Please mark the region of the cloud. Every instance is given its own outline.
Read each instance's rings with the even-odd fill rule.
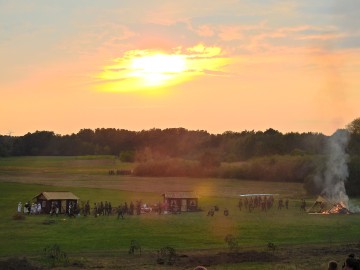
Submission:
[[[196,30],[193,30],[200,36],[207,37],[211,37],[215,35],[215,33],[213,29],[212,30],[211,26],[207,25],[203,25],[199,26]]]

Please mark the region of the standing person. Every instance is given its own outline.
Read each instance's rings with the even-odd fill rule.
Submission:
[[[134,208],[135,208],[133,203],[131,200],[130,207],[130,215],[134,215]]]
[[[98,204],[94,203],[94,211],[93,209],[94,213],[94,214],[95,219],[98,215],[98,210],[97,205]]]
[[[22,204],[20,201],[18,204],[17,212],[20,213],[22,212]]]
[[[104,217],[105,215],[109,215],[109,210],[108,203],[109,202],[105,201],[103,212]]]
[[[40,214],[41,214],[42,208],[40,202],[37,204],[37,213]]]
[[[60,211],[59,206],[57,200],[55,203],[55,211],[57,217]]]
[[[136,214],[139,215],[141,214],[141,201],[137,201],[136,206]]]
[[[129,214],[129,209],[126,201],[124,204],[124,214]]]
[[[27,209],[27,214],[30,215],[31,209],[31,205],[29,200],[25,205]]]
[[[85,204],[84,209],[84,216],[90,215],[90,205],[88,200]]]
[[[52,217],[54,213],[55,214],[57,215],[56,211],[56,207],[55,202],[52,202],[50,210],[50,214]]]
[[[286,198],[285,204],[285,208],[288,209],[289,204],[289,200],[287,199]]]
[[[124,210],[122,205],[120,204],[117,210],[118,216],[117,214],[117,219],[121,218],[120,217],[120,215],[122,219],[124,219],[123,212]]]
[[[306,202],[303,198],[300,206],[300,210],[306,211]]]
[[[280,198],[278,202],[278,210],[281,210],[283,207],[283,200]]]
[[[112,215],[112,206],[110,201],[108,204],[109,215]]]
[[[37,205],[34,203],[32,203],[31,206],[31,212],[29,213],[33,214],[36,214],[37,210]]]

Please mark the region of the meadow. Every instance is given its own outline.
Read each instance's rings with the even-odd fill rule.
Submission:
[[[265,182],[229,179],[181,178],[156,178],[108,175],[109,169],[131,169],[134,164],[122,163],[114,157],[105,156],[89,157],[21,157],[0,159],[0,210],[0,255],[3,259],[15,256],[25,256],[38,261],[45,246],[57,244],[73,258],[85,260],[85,265],[90,268],[115,269],[170,269],[193,269],[202,258],[210,258],[230,251],[224,239],[228,233],[238,238],[239,253],[253,252],[251,257],[235,264],[229,260],[221,263],[210,263],[210,259],[206,261],[209,269],[299,269],[324,269],[327,259],[343,260],[349,252],[360,254],[360,215],[310,215],[300,211],[300,200],[305,198],[309,206],[316,199],[306,196],[300,183]],[[73,192],[83,201],[90,200],[90,202],[111,201],[114,207],[124,202],[141,200],[145,203],[152,204],[162,200],[161,194],[166,191],[176,191],[193,190],[199,195],[199,205],[203,211],[176,215],[160,215],[153,213],[136,216],[125,216],[124,220],[119,220],[114,216],[94,216],[70,218],[66,216],[52,217],[48,215],[28,216],[23,220],[14,220],[18,202],[29,201],[41,191],[65,190]],[[265,213],[258,209],[252,212],[240,211],[237,207],[239,195],[247,193],[268,193],[277,194],[275,198],[289,198],[289,209],[278,210],[274,207]],[[193,259],[193,265],[189,262],[172,266],[156,265],[157,250],[165,246],[174,247],[178,253]],[[131,256],[127,254],[131,240],[136,240],[142,245],[143,255]],[[207,216],[207,210],[216,205],[221,209],[212,217]],[[273,260],[264,261],[261,256],[268,253],[275,256]],[[225,207],[229,209],[230,215],[225,217],[222,212]],[[273,243],[277,249],[268,250],[268,243]],[[357,204],[358,200],[353,199],[353,203]]]

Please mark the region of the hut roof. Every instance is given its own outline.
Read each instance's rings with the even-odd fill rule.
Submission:
[[[43,192],[34,197],[35,198],[43,197],[44,199],[49,200],[78,200],[80,199],[71,192],[65,191],[52,191],[50,192]]]
[[[194,198],[198,198],[198,195],[193,192],[187,191],[180,191],[178,192],[166,192],[162,195],[166,198]]]

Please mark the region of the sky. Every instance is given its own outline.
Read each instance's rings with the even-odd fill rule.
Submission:
[[[271,128],[284,132],[317,132],[331,134],[360,116],[360,40],[360,0],[304,0],[300,1],[250,0],[245,1],[225,0],[220,1],[110,0],[95,1],[85,0],[40,1],[0,0],[0,134],[18,136],[31,132],[46,130],[62,135],[76,133],[81,129],[112,128],[139,130],[174,128],[181,127],[192,130],[206,130],[211,133],[249,130],[262,131]]]

